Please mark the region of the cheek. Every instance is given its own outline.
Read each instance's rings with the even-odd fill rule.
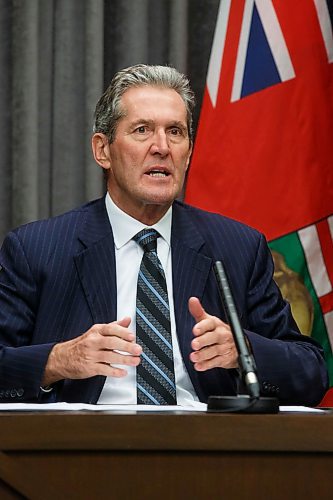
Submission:
[[[117,173],[119,177],[126,178],[131,178],[137,169],[136,166],[136,159],[134,154],[130,154],[129,152],[125,152],[127,153],[121,155],[118,160],[117,165]]]
[[[190,158],[188,154],[183,154],[178,157],[178,165],[180,165],[180,167],[178,170],[180,175],[184,176],[189,166],[189,162]]]
[[[112,151],[112,158],[116,163],[124,168],[129,167],[135,162],[135,158],[137,158],[139,153],[135,145],[131,144],[127,139],[126,141],[118,141],[114,147]]]
[[[188,166],[191,154],[191,148],[190,150],[188,146],[187,147],[183,147],[179,150],[176,153],[176,157],[180,165],[181,164],[183,166],[184,170],[186,170]]]
[[[138,148],[128,148],[127,152],[126,153],[123,157],[123,168],[132,173],[139,173],[140,169],[140,167],[142,167],[144,160],[145,156],[142,151]]]

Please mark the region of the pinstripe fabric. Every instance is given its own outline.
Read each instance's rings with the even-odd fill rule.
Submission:
[[[49,353],[55,342],[71,339],[83,333],[95,323],[107,323],[116,320],[116,295],[114,245],[111,229],[105,209],[104,199],[98,204],[94,203],[49,220],[35,222],[21,227],[8,234],[0,253],[0,259],[3,269],[0,278],[0,389],[4,387],[24,388],[24,400],[35,400],[41,397],[56,397],[62,400],[95,402],[103,385],[104,377],[94,377],[87,380],[58,383],[59,394],[40,395],[40,383]],[[14,402],[15,398],[9,398]]]
[[[68,340],[82,334],[95,323],[108,323],[117,319],[117,303],[114,241],[103,198],[52,219],[33,223],[16,229],[8,234],[0,251],[0,393],[4,395],[1,401],[41,401],[96,402],[103,387],[104,377],[99,376],[81,380],[67,380],[59,382],[51,393],[41,396],[39,388],[48,355],[55,342]],[[273,265],[264,237],[254,230],[235,221],[175,202],[173,206],[171,241],[173,293],[177,334],[183,360],[200,401],[206,401],[210,394],[235,395],[238,374],[232,370],[214,369],[197,373],[189,359],[194,321],[188,310],[187,302],[190,296],[198,296],[207,312],[223,319],[224,315],[219,298],[212,266],[214,260],[222,260],[227,270],[242,324],[252,347],[261,384],[265,382],[278,387],[281,403],[313,406],[318,403],[326,387],[327,374],[321,351],[311,338],[300,336],[290,315],[290,308],[282,299],[272,278]],[[24,395],[19,397],[10,394],[12,389],[24,388]]]
[[[139,272],[137,288],[136,317],[136,329],[137,343],[143,347],[141,363],[137,368],[137,404],[154,404],[159,405],[167,404],[172,405],[177,404],[174,369],[169,306],[166,281],[163,268],[157,254],[157,239],[159,235],[155,229],[144,229],[133,238],[144,250]]]

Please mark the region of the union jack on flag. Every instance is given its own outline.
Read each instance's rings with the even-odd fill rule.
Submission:
[[[207,76],[206,86],[185,198],[191,204],[238,219],[262,231],[267,236],[275,264],[275,278],[285,298],[290,301],[293,313],[302,333],[311,335],[323,344],[333,386],[333,142],[333,34],[332,29],[333,9],[332,0],[221,0],[219,8]],[[333,407],[333,390],[332,397],[325,402]]]

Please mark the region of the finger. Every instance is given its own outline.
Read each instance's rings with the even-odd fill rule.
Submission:
[[[209,370],[213,368],[222,368],[229,369],[238,367],[237,359],[231,351],[229,354],[221,355],[211,358],[207,360],[196,363],[194,363],[194,367],[196,371],[204,371]]]
[[[204,348],[199,351],[191,352],[190,357],[191,361],[195,363],[200,363],[207,360],[215,358],[217,356],[226,357],[232,354],[233,346],[229,344],[227,346],[215,344]]]
[[[104,363],[108,365],[112,365],[114,364],[128,366],[137,366],[140,362],[140,356],[134,356],[113,351],[101,351],[98,355],[97,359],[99,363]]]
[[[194,325],[193,329],[193,333],[195,337],[204,335],[215,331],[215,330],[219,325],[219,323],[217,323],[216,318],[212,316],[209,316],[209,317],[200,321]]]
[[[104,364],[100,363],[98,371],[98,375],[103,375],[101,376],[120,378],[124,377],[128,374],[127,370],[126,370],[122,368],[113,366],[109,364]]]
[[[218,355],[219,355],[219,353],[215,346],[210,346],[204,348],[200,350],[194,350],[194,352],[190,353],[190,360],[194,363],[198,363],[214,357]]]
[[[125,317],[121,319],[116,321],[115,323],[119,324],[119,325],[127,328],[130,324],[131,322],[131,318],[129,317]]]
[[[198,351],[208,346],[216,344],[217,340],[217,336],[215,331],[205,332],[204,332],[197,327],[195,326],[193,329],[193,333],[195,336],[191,343],[191,346],[194,351]]]
[[[212,323],[205,320],[196,325],[193,329],[194,338],[191,343],[192,348],[196,351],[211,345],[234,346],[234,340],[229,327],[221,322],[217,319],[211,316],[211,320],[213,323],[212,327]],[[200,325],[204,324],[207,326],[207,331]]]
[[[124,369],[119,368],[117,367],[109,366],[108,369],[109,373],[110,374],[105,376],[109,376],[117,378],[120,378],[126,376],[128,372]]]
[[[136,356],[140,356],[142,352],[142,348],[138,343],[130,342],[115,336],[105,336],[101,338],[100,350],[111,351],[120,351]]]
[[[98,325],[100,334],[106,336],[116,336],[125,340],[131,342],[135,340],[135,335],[129,330],[127,326],[123,326],[130,323],[130,318],[129,321],[125,321],[128,318],[124,318],[118,321],[107,324]]]

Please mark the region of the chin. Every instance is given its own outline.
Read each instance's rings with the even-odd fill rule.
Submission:
[[[174,200],[178,195],[177,193],[168,193],[164,192],[155,193],[151,193],[151,191],[147,196],[145,201],[147,204],[164,205],[171,205]]]
[[[149,204],[163,206],[170,206],[173,202],[175,198],[173,197],[156,197],[152,199],[147,203]]]

